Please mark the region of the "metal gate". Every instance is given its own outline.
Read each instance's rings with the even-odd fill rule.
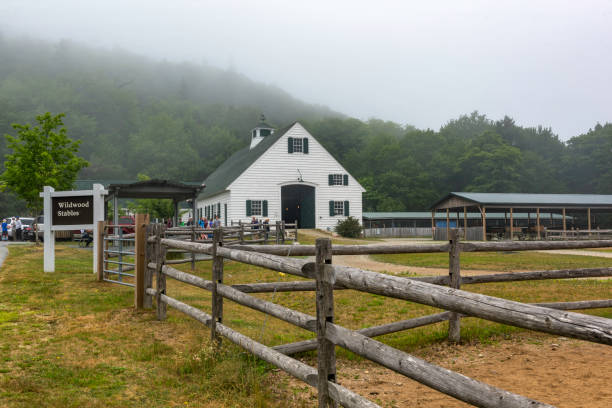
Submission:
[[[135,270],[135,233],[124,233],[128,230],[134,230],[134,225],[105,225],[103,237],[103,281],[134,287],[135,285],[134,279],[135,277],[134,273],[128,273]],[[112,231],[112,234],[108,233]]]

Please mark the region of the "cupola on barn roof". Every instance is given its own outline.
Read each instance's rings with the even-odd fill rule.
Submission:
[[[273,134],[275,129],[270,125],[265,122],[265,117],[262,113],[260,117],[260,122],[252,129],[251,134],[251,140],[250,149],[252,149],[260,143],[265,137]]]

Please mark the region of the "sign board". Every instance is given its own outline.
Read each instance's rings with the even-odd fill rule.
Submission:
[[[44,272],[55,272],[55,231],[62,230],[93,230],[93,272],[97,273],[97,264],[98,248],[101,244],[98,240],[97,221],[104,221],[104,196],[108,193],[101,184],[93,184],[93,190],[67,191],[55,191],[51,186],[45,186],[43,192],[39,195],[43,197],[44,205]]]
[[[67,197],[52,197],[52,225],[93,225],[94,221],[93,202],[93,196],[69,196]]]

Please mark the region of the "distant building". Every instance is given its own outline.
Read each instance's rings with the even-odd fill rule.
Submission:
[[[280,130],[276,130],[265,122],[262,115],[262,121],[250,132],[251,145],[235,153],[212,173],[204,182],[206,187],[197,199],[197,215],[209,218],[219,214],[224,226],[233,221],[249,221],[254,216],[260,219],[269,218],[271,223],[282,220],[290,224],[297,220],[300,228],[332,229],[338,222],[351,215],[361,221],[362,213],[362,194],[365,190],[346,170],[300,123],[296,122]]]

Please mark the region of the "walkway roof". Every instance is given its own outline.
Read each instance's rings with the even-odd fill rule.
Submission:
[[[153,179],[153,180],[140,181],[131,183],[109,184],[107,187],[109,193],[106,200],[109,200],[116,196],[117,198],[152,199],[172,199],[177,202],[183,201],[196,198],[200,191],[204,188],[204,184],[184,183],[166,180]]]
[[[363,212],[361,217],[365,220],[431,220],[432,212]],[[532,212],[516,212],[512,215],[514,219],[536,219],[538,213]],[[500,219],[509,218],[509,214],[502,212],[492,212],[487,214],[487,219]],[[548,218],[552,216],[555,219],[561,219],[562,215],[554,213],[552,214],[545,212],[540,212],[540,218]],[[468,212],[467,215],[468,219],[480,219],[481,217],[480,213]],[[446,213],[439,212],[435,214],[435,219],[446,220]],[[450,219],[454,220],[457,218],[455,210],[450,213]],[[462,220],[464,216],[462,209],[458,215]],[[567,218],[570,219],[569,215]]]
[[[550,208],[585,209],[589,208],[612,209],[612,195],[578,194],[531,194],[509,193],[483,193],[461,192],[452,192],[431,206],[432,210],[452,208],[456,208],[465,206],[469,207],[478,206],[490,208]]]

